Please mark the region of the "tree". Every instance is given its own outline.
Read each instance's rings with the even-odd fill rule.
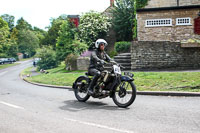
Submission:
[[[106,36],[110,26],[111,26],[111,24],[109,18],[105,16],[100,13],[95,12],[91,11],[81,16],[80,20],[79,31],[79,39],[83,42],[84,42],[89,46],[99,38],[104,38]]]
[[[7,55],[7,51],[9,47],[8,45],[9,33],[9,28],[7,22],[5,21],[0,17],[0,57],[6,57]]]
[[[5,14],[0,17],[4,18],[2,19],[7,22],[10,29],[11,32],[14,27],[14,21],[15,17],[11,15],[7,14]]]
[[[116,33],[117,39],[117,41],[132,41],[133,33],[133,27],[137,25],[136,22],[135,20],[134,22],[135,15],[134,13],[134,1],[136,1],[135,5],[136,3],[137,5],[135,7],[137,7],[137,9],[143,7],[147,4],[148,0],[116,0],[116,5],[113,9],[112,11],[113,15],[113,26]]]
[[[23,53],[24,54],[28,54],[30,57],[34,55],[36,51],[37,48],[39,48],[39,40],[36,35],[35,35],[33,31],[27,30],[19,30],[18,33],[18,38],[19,52]]]
[[[64,20],[56,19],[52,19],[51,26],[48,31],[44,38],[44,39],[41,40],[41,44],[44,45],[48,46],[52,46],[55,51],[56,48],[56,44],[57,40],[56,39],[58,38],[59,34],[59,32],[61,28],[60,26],[63,24]]]
[[[31,24],[30,24],[25,20],[22,18],[20,18],[17,22],[16,29],[19,30],[33,30]]]
[[[39,49],[37,49],[37,52],[35,56],[40,58],[41,59],[38,63],[38,67],[39,71],[41,69],[49,69],[54,68],[58,66],[58,62],[56,58],[56,53],[51,46],[44,46],[43,48]]]
[[[17,55],[18,47],[16,41],[12,36],[12,34],[10,34],[8,25],[6,21],[4,21],[0,16],[0,57],[16,57]]]
[[[116,33],[117,39],[117,41],[131,41],[133,33],[132,34],[133,25],[134,13],[133,15],[134,9],[134,5],[133,0],[116,0],[116,5],[112,12],[113,12],[113,26]]]
[[[9,45],[7,52],[7,55],[10,57],[17,57],[18,50],[18,46],[17,42],[13,39],[10,39],[9,42],[8,46]]]
[[[39,28],[35,27],[34,26],[33,30],[35,34],[39,40],[40,47],[41,45],[42,47],[42,42],[47,34],[47,32]]]
[[[8,56],[13,57],[17,57],[18,49],[18,43],[17,45],[18,37],[17,39],[18,34],[18,30],[14,27],[11,33],[10,32],[9,46],[8,52]]]
[[[74,24],[68,20],[67,21],[63,21],[65,22],[61,25],[61,29],[59,33],[59,37],[57,38],[56,51],[58,59],[61,61],[65,60],[65,59],[69,54],[74,53],[72,54],[77,54],[77,55],[81,53],[82,52],[87,49],[87,45],[76,40],[77,41],[73,41],[75,40],[76,29]]]

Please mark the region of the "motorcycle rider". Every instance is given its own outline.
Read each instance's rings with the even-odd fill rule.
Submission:
[[[96,82],[99,77],[102,70],[102,65],[105,64],[105,61],[110,62],[112,61],[110,57],[108,56],[104,50],[104,48],[108,45],[106,41],[103,39],[98,39],[95,43],[95,49],[96,47],[95,51],[92,52],[90,59],[90,63],[88,71],[90,75],[94,76],[89,86],[89,87],[88,91],[90,95],[94,95],[93,88]]]

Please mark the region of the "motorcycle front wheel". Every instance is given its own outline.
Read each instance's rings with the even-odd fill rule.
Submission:
[[[79,78],[76,82],[76,88],[74,89],[75,97],[76,97],[78,101],[82,102],[86,102],[90,97],[90,95],[88,93],[88,89],[89,83],[87,78],[83,77]]]
[[[116,88],[114,94],[112,98],[114,102],[118,107],[125,108],[131,105],[134,101],[136,97],[136,88],[133,82],[131,81],[122,81],[120,85]]]

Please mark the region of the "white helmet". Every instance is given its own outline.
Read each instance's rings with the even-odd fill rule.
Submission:
[[[98,48],[99,48],[99,44],[103,43],[105,47],[108,45],[107,42],[103,39],[98,39],[95,43],[95,47]]]

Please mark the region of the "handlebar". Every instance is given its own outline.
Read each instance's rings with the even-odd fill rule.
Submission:
[[[111,65],[117,65],[123,69],[125,69],[125,67],[121,65],[114,61],[109,62],[113,64]],[[96,63],[99,65],[105,65],[110,63],[108,62],[109,63],[105,62],[103,63],[105,64],[101,64],[101,62],[99,61]]]
[[[123,69],[125,69],[125,67],[121,65],[119,66]]]

